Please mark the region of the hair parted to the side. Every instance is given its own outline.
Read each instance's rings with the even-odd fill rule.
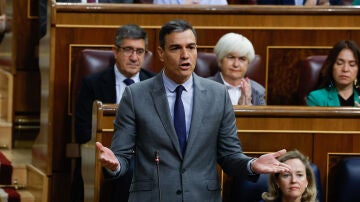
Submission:
[[[159,44],[162,49],[166,48],[165,47],[165,36],[170,34],[174,32],[182,32],[187,30],[191,30],[193,33],[195,37],[196,40],[197,36],[195,29],[186,21],[181,19],[177,19],[179,20],[173,20],[166,23],[161,27],[159,34]]]
[[[341,40],[334,45],[330,51],[321,69],[320,74],[319,82],[317,88],[318,89],[329,87],[331,87],[335,85],[333,75],[333,71],[334,65],[337,60],[338,56],[342,50],[347,49],[351,50],[354,55],[357,65],[359,65],[360,59],[360,50],[356,42],[351,40]],[[357,81],[360,81],[360,72],[359,70],[357,77]],[[358,89],[359,89],[360,86],[354,86]]]
[[[227,55],[232,52],[234,52],[241,56],[241,57],[245,56],[249,60],[249,64],[255,57],[255,51],[252,43],[244,36],[240,34],[236,33],[227,33],[220,38],[214,48],[214,53],[216,54],[217,60],[219,67],[221,66],[221,60]]]
[[[290,159],[298,159],[304,164],[305,168],[306,176],[308,183],[308,185],[303,194],[302,197],[301,201],[304,202],[314,202],[316,201],[317,191],[316,183],[314,174],[310,164],[310,162],[307,157],[297,150],[292,150],[294,151],[289,151],[277,159],[281,162],[284,162]],[[281,201],[282,194],[280,189],[277,185],[277,180],[279,176],[279,172],[275,174],[270,174],[269,178],[268,187],[268,192],[264,192],[261,197],[267,202]]]
[[[147,33],[144,29],[139,26],[135,24],[128,24],[118,28],[118,29],[115,36],[115,45],[119,47],[122,46],[122,43],[124,39],[143,39],[145,42],[145,47],[147,50],[148,46],[148,37]]]

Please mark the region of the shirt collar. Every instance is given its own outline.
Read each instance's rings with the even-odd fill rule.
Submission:
[[[124,80],[128,77],[126,77],[118,70],[116,63],[114,66],[115,77],[116,79],[116,83],[120,82],[124,82],[122,81]],[[140,81],[139,74],[141,73],[139,72],[138,71],[135,75],[130,78],[131,79],[135,82],[135,83]]]
[[[173,93],[174,93],[177,86],[179,85],[183,85],[186,91],[187,91],[192,87],[193,83],[193,76],[191,75],[189,79],[183,83],[182,84],[178,84],[173,81],[168,77],[165,74],[163,70],[162,72],[162,76],[165,88],[169,91]]]
[[[220,72],[221,79],[222,79],[225,85],[228,89],[237,89],[241,87],[241,85],[235,86],[232,85],[225,81],[225,79],[223,77],[222,73]]]

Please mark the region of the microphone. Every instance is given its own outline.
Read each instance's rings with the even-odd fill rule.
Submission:
[[[157,151],[155,151],[155,160],[154,158],[156,165],[157,169],[158,185],[158,192],[159,202],[161,202],[161,193],[160,182],[159,167],[160,158],[159,157],[159,152]]]

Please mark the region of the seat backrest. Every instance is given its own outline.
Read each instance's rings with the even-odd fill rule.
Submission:
[[[255,55],[255,58],[251,62],[248,67],[246,74],[246,77],[248,77],[251,79],[256,81],[264,86],[265,82],[262,78],[265,78],[265,71],[261,69],[261,56],[259,55]]]
[[[299,61],[298,66],[300,70],[300,74],[299,81],[298,90],[297,94],[298,104],[302,105],[306,105],[306,98],[309,93],[316,88],[316,86],[318,83],[321,69],[323,64],[327,57],[326,55],[313,55],[315,56],[310,56],[303,60]]]
[[[196,74],[202,77],[210,77],[214,75],[219,71],[219,67],[217,61],[215,53],[199,52],[198,51],[197,63],[196,67],[194,71]],[[253,61],[249,64],[246,76],[260,83],[260,84],[264,84],[264,81],[260,78],[265,78],[260,74],[264,74],[264,71],[261,71],[261,59],[260,55],[256,55]]]
[[[219,71],[216,57],[215,53],[199,52],[198,51],[197,58],[197,63],[194,72],[198,75],[202,77],[210,77],[214,75]]]
[[[329,179],[332,187],[329,191],[329,195],[328,199],[329,202],[342,201],[359,201],[359,193],[358,193],[360,185],[360,157],[348,157],[350,158],[345,158],[339,161],[339,162],[334,169],[336,171],[330,175],[334,178]]]
[[[268,186],[269,174],[261,174],[256,182],[253,182],[248,180],[241,177],[235,177],[232,189],[232,197],[233,201],[238,201],[257,202],[262,200],[261,196],[263,192],[269,191],[268,190]],[[320,172],[318,168],[315,164],[312,163],[311,166],[315,176],[315,179],[318,193],[317,198],[319,202],[322,202],[322,189],[320,176]]]

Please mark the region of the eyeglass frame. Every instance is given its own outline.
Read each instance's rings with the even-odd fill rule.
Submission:
[[[117,50],[122,50],[122,52],[123,52],[125,56],[130,56],[134,54],[134,52],[135,52],[137,56],[141,56],[145,54],[148,51],[144,49],[139,48],[141,49],[136,49],[132,47],[127,46],[125,47],[119,46],[117,45],[115,46],[119,49]]]

